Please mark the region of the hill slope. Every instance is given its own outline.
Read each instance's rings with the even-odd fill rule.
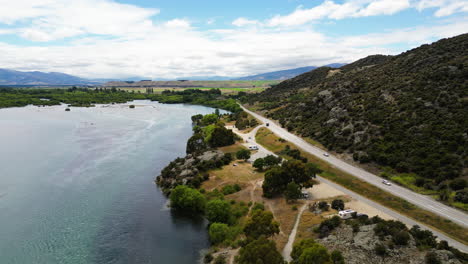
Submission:
[[[437,190],[443,186],[445,180],[466,176],[468,139],[468,33],[449,39],[444,39],[430,45],[424,45],[396,56],[377,55],[368,57],[338,69],[322,67],[281,83],[259,94],[244,100],[252,104],[257,104],[268,116],[278,120],[285,127],[305,137],[311,137],[334,151],[352,153],[355,160],[363,162],[371,161],[384,166],[390,166],[400,172],[416,173],[412,176],[413,184]]]
[[[97,83],[92,81],[74,76],[62,73],[52,72],[48,73],[36,71],[30,72],[26,72],[4,69],[0,69],[0,85],[77,85],[90,84]]]
[[[235,80],[284,80],[288,79],[293,78],[299,75],[313,70],[317,68],[316,66],[306,66],[308,67],[303,67],[292,69],[278,71],[265,73],[249,76],[238,78]],[[344,65],[345,64],[336,63],[332,64],[326,65],[334,68],[338,68]]]

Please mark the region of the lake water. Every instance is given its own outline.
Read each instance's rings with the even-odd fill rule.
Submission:
[[[187,139],[191,136],[191,116],[199,113],[204,114],[211,113],[213,109],[201,106],[179,105],[165,105],[154,102],[138,101],[136,109],[129,109],[127,105],[98,106],[94,108],[72,108],[70,112],[64,112],[65,106],[43,107],[31,107],[0,109],[0,264],[107,263],[196,263],[200,256],[200,250],[208,247],[206,224],[203,220],[194,220],[175,215],[166,206],[167,200],[153,182],[161,169],[177,156],[184,156]]]

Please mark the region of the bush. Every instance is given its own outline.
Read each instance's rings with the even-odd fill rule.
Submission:
[[[320,203],[319,201],[318,208],[321,209],[323,211],[327,211],[329,210],[329,206],[327,202],[323,201],[321,201]]]
[[[410,236],[408,232],[404,231],[401,231],[397,233],[393,236],[393,242],[397,245],[407,245],[410,238]]]
[[[464,189],[467,185],[467,181],[465,179],[459,178],[450,182],[449,185],[451,189],[456,191],[459,190]]]
[[[206,203],[206,198],[200,192],[196,190],[183,185],[180,185],[173,189],[170,196],[171,207],[175,209],[182,210],[188,213],[195,214],[204,212],[205,207]]]
[[[419,226],[415,225],[410,230],[411,235],[412,235],[416,242],[416,245],[420,247],[425,247],[434,248],[437,246],[437,242],[436,238],[431,231],[427,230],[421,230]]]
[[[265,210],[264,204],[260,203],[255,203],[252,208],[252,211],[257,210],[263,210],[261,211]]]
[[[284,192],[286,200],[289,202],[291,201],[295,201],[303,196],[302,195],[302,194],[300,186],[294,182],[290,182],[287,186],[285,192]]]
[[[385,246],[382,244],[380,243],[376,245],[374,249],[376,254],[380,256],[385,256],[387,254],[387,250]]]
[[[331,258],[333,262],[333,264],[345,264],[344,258],[341,253],[340,251],[336,250],[334,250],[331,254]]]
[[[220,200],[216,199],[218,200],[213,200],[209,201],[206,205],[206,218],[211,222],[216,222],[221,223],[232,224],[234,221],[231,211],[231,206],[229,202],[224,200]]]
[[[212,254],[208,253],[206,255],[205,253],[204,259],[204,263],[207,263],[205,264],[212,263],[210,262],[214,259],[213,258]]]
[[[439,259],[436,253],[432,252],[428,252],[425,257],[425,263],[428,264],[442,264],[442,263]]]
[[[239,184],[235,184],[233,185],[227,185],[223,187],[221,191],[224,195],[228,195],[234,193],[235,193],[241,190],[241,188]]]
[[[263,170],[264,165],[265,167],[265,162],[263,158],[259,158],[255,160],[253,164],[253,167],[259,170],[259,171]]]
[[[223,242],[229,237],[230,233],[230,231],[229,226],[223,223],[212,223],[209,228],[209,232],[208,230],[210,241],[214,244],[218,244]]]
[[[250,150],[244,149],[242,149],[238,151],[237,150],[236,155],[237,159],[249,160],[248,159],[250,158],[251,154]]]
[[[226,264],[226,257],[223,255],[218,255],[214,261],[214,264]]]
[[[344,202],[342,202],[344,201],[340,199],[336,199],[332,201],[331,207],[336,210],[339,211],[343,210],[345,206]]]

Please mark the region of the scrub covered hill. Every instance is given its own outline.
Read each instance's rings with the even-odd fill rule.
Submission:
[[[396,56],[373,55],[337,69],[328,67],[322,67],[281,83],[261,93],[243,98],[244,103],[254,105],[268,116],[279,121],[282,126],[301,135],[318,141],[328,148],[340,153],[344,152],[352,153],[354,159],[363,163],[371,161],[383,166],[388,166],[401,173],[413,173],[410,180],[413,185],[439,191],[444,189],[449,181],[467,175],[468,117],[468,33],[449,39],[443,39],[430,45],[424,45]],[[452,190],[459,190],[464,188],[463,180],[458,180],[461,185],[452,184]]]

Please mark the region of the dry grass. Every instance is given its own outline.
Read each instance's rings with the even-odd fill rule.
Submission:
[[[318,225],[324,220],[327,219],[323,216],[314,214],[307,209],[303,212],[300,222],[298,226],[296,237],[296,241],[299,241],[303,239],[313,238],[317,237],[316,233],[313,232],[313,228]]]
[[[299,210],[293,210],[292,207],[295,206],[299,209],[303,205],[304,201],[298,201],[294,203],[287,203],[285,199],[281,197],[281,198],[270,199],[266,199],[265,202],[268,209],[270,209],[275,217],[275,219],[280,225],[280,234],[274,237],[278,250],[282,250],[286,244],[288,240],[290,234],[294,226]]]
[[[246,149],[241,143],[237,141],[235,144],[223,147],[219,147],[218,149],[223,152],[226,153],[235,153],[240,150],[242,149]]]
[[[447,219],[441,217],[429,211],[420,208],[401,198],[391,194],[371,184],[359,179],[354,176],[336,168],[330,164],[312,155],[291,143],[278,141],[280,139],[267,128],[261,128],[256,135],[257,142],[273,152],[277,152],[283,149],[287,144],[292,148],[300,149],[302,153],[310,162],[316,163],[324,172],[320,175],[361,195],[381,204],[413,219],[429,226],[463,243],[468,244],[468,229],[461,226]]]
[[[216,188],[221,187],[228,184],[233,184],[248,185],[251,181],[263,178],[264,174],[265,173],[255,172],[251,164],[246,162],[240,161],[234,161],[220,169],[209,171],[210,179],[202,183],[202,188],[209,190]],[[233,166],[233,164],[237,164],[237,166]]]

